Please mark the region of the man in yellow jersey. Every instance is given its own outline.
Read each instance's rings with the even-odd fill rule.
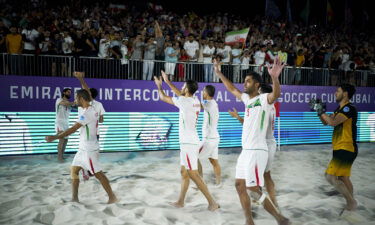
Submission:
[[[335,93],[336,100],[339,104],[339,106],[332,115],[327,115],[324,111],[324,107],[317,107],[318,115],[324,125],[329,125],[334,127],[332,140],[333,150],[333,157],[329,164],[325,175],[328,182],[335,187],[336,190],[343,194],[346,200],[346,205],[345,209],[351,211],[355,210],[357,207],[357,203],[353,196],[353,186],[350,180],[351,171],[351,167],[356,157],[357,157],[358,149],[356,142],[357,130],[357,109],[349,101],[355,93],[355,87],[349,84],[342,84],[337,89]]]

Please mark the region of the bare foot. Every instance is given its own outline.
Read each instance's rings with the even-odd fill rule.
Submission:
[[[184,206],[185,205],[178,202],[170,202],[169,204],[177,208],[183,208]]]
[[[344,208],[349,211],[353,211],[356,210],[356,209],[358,205],[357,201],[354,199],[354,201],[347,204],[348,205]]]
[[[220,205],[216,203],[212,204],[211,203],[208,207],[209,212],[210,211],[214,211],[220,208]]]
[[[289,225],[292,223],[288,220],[290,219],[284,218],[277,224],[282,225]]]
[[[118,202],[118,199],[114,196],[110,198],[109,199],[107,203],[108,204],[110,204]]]

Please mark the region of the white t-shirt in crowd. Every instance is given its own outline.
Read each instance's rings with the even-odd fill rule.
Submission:
[[[208,45],[206,45],[203,50],[203,54],[213,55],[215,52],[215,47],[210,48]],[[212,63],[212,57],[204,57],[203,59],[203,63]]]
[[[249,69],[250,57],[249,55],[248,57],[244,57],[242,58],[241,67],[242,70],[246,70]]]
[[[264,63],[265,57],[265,52],[259,51],[257,51],[254,56],[255,64],[258,65],[262,65]]]
[[[39,32],[37,30],[33,29],[31,30],[23,29],[22,32],[26,37],[27,40],[24,42],[24,49],[27,50],[35,50],[36,48],[35,44],[34,43],[35,39],[39,37]]]
[[[200,102],[197,97],[188,97],[181,96],[177,97],[173,97],[172,99],[175,106],[179,108],[179,140],[180,144],[199,144],[200,142],[196,127],[197,127],[197,122],[200,110]]]
[[[186,51],[187,55],[189,55],[191,57],[195,57],[196,52],[199,48],[199,45],[197,41],[193,41],[193,42],[186,41],[184,44],[184,48]],[[191,60],[193,61],[197,61],[197,59],[193,59],[195,60]]]
[[[218,128],[219,114],[219,110],[217,102],[213,99],[211,100],[204,100],[202,106],[203,104],[204,112],[204,117],[202,129],[202,134],[203,140],[208,139],[216,139],[220,137],[219,135]]]
[[[241,56],[242,52],[242,50],[240,49],[233,49],[231,50],[232,54],[233,57],[237,56]],[[233,58],[233,64],[241,64],[241,60],[240,57],[236,57],[238,58]]]
[[[62,51],[63,49],[64,54],[68,54],[72,53],[72,45],[73,41],[71,37],[69,35],[67,38],[66,36],[63,40],[62,47]]]
[[[109,56],[108,51],[110,44],[110,40],[105,39],[101,39],[99,43],[99,48],[98,57],[103,58],[105,58]]]

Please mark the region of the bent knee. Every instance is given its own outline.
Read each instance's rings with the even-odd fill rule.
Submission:
[[[71,177],[71,179],[75,180],[78,179],[79,179],[79,172],[81,168],[80,167],[72,166],[71,169],[70,173]]]

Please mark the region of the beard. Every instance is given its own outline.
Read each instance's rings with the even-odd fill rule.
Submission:
[[[71,95],[67,95],[63,94],[63,98],[64,97],[68,99],[72,98],[71,97]]]
[[[336,103],[337,103],[341,102],[342,98],[342,96],[338,96],[337,98],[336,96]]]

